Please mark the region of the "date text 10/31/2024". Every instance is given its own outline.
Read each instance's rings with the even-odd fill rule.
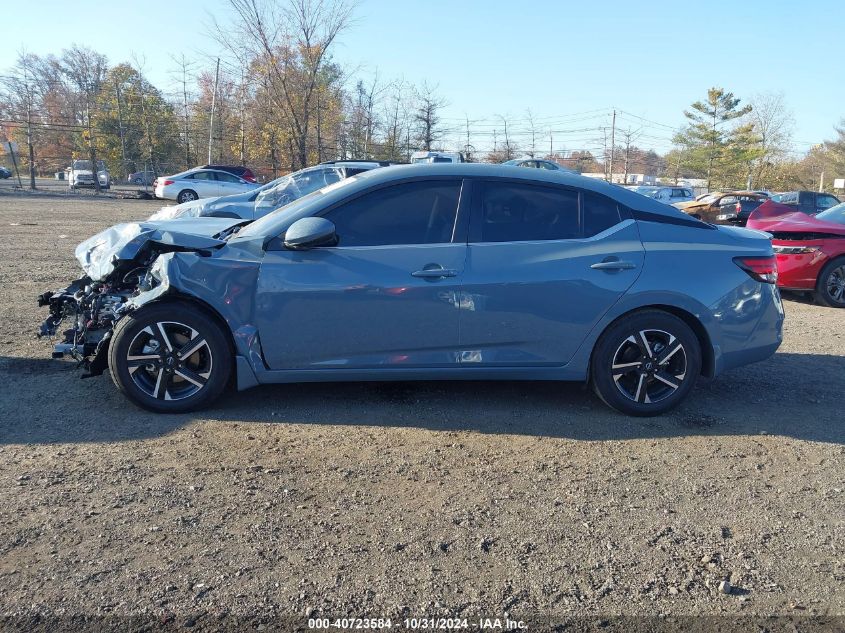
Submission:
[[[474,620],[463,618],[406,618],[396,621],[389,618],[309,618],[308,623],[308,629],[363,630],[386,630],[396,628],[403,628],[409,630],[459,630],[464,629],[513,631],[528,630],[528,624],[521,620],[512,620],[508,618],[486,618],[482,617]]]

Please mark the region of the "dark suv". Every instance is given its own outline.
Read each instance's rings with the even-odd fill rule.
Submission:
[[[812,215],[818,213],[834,206],[841,202],[835,195],[811,191],[793,191],[778,194],[772,197],[772,201],[797,208],[796,210]]]

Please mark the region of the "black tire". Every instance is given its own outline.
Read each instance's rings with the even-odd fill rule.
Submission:
[[[626,315],[609,326],[599,339],[593,351],[591,366],[591,380],[595,393],[610,407],[631,416],[654,416],[667,412],[683,401],[693,387],[701,371],[701,348],[695,333],[682,319],[660,310],[648,309]]]
[[[180,191],[177,197],[177,202],[181,204],[182,203],[199,199],[198,194],[194,191],[189,189]]]
[[[224,391],[232,370],[232,351],[224,332],[215,320],[200,309],[185,302],[160,302],[143,307],[120,321],[115,329],[109,349],[109,369],[115,385],[133,402],[148,410],[165,413],[178,413],[200,409],[209,405]],[[187,356],[182,357],[177,353],[181,348]]]
[[[814,295],[816,302],[820,304],[835,308],[845,308],[845,257],[839,257],[832,260],[825,265],[819,274]]]
[[[139,177],[140,178],[136,178],[131,182],[136,185],[142,185],[143,183],[142,179]]]

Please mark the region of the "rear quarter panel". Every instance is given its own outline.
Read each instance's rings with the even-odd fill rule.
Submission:
[[[763,234],[730,227],[722,227],[718,230],[646,221],[637,221],[645,252],[643,271],[634,284],[595,327],[573,361],[587,365],[596,341],[609,324],[628,312],[652,306],[679,310],[690,314],[702,325],[713,354],[705,353],[705,359],[710,358],[710,367],[705,367],[705,374],[716,375],[729,368],[768,357],[780,345],[783,315],[779,294],[774,285],[757,282],[735,264],[733,258],[739,256],[763,256],[772,254],[771,245]]]

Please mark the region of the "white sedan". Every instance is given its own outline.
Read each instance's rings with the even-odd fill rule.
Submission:
[[[261,186],[256,183],[247,181],[230,173],[221,170],[196,168],[175,175],[156,178],[154,185],[156,198],[172,200],[182,203],[202,198],[231,195],[249,191]]]

